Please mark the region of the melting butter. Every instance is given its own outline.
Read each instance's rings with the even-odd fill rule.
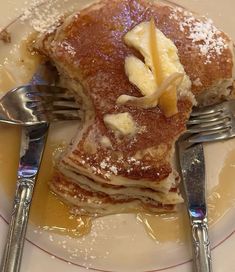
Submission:
[[[139,90],[141,91],[142,95],[150,95],[154,93],[157,90],[158,86],[156,82],[153,74],[149,67],[146,66],[141,60],[134,56],[128,56],[125,60],[125,70],[130,82],[138,87]]]
[[[156,77],[151,73],[147,70],[147,68],[154,72],[154,65],[152,56],[151,52],[150,39],[150,22],[142,22],[126,34],[124,38],[125,42],[128,46],[133,47],[141,53],[144,58],[145,64],[140,59],[138,63],[136,59],[127,59],[126,68],[126,72],[129,79],[132,83],[138,87],[143,95],[150,95],[156,91],[155,86],[159,87],[156,82],[154,87],[152,80]],[[155,76],[161,78],[161,81],[165,79],[171,75],[175,73],[181,73],[185,75],[179,87],[179,91],[188,90],[190,89],[191,83],[183,68],[178,56],[178,50],[172,41],[165,36],[159,29],[155,28],[157,41],[156,41],[159,59],[161,62],[161,75],[157,75]],[[138,65],[139,72],[137,74],[136,71],[137,67],[134,65]],[[143,63],[140,66],[140,60]]]
[[[104,117],[104,121],[107,127],[108,127],[114,131],[115,132],[122,135],[131,135],[135,134],[136,130],[136,126],[135,122],[132,117],[130,113],[126,112],[125,113],[109,114],[105,115]]]

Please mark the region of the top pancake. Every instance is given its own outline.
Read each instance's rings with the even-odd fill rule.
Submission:
[[[54,63],[67,85],[72,88],[77,81],[82,85],[83,89],[82,97],[86,97],[93,116],[86,127],[78,136],[73,145],[62,159],[61,163],[73,166],[78,172],[84,169],[86,175],[91,177],[98,176],[102,179],[111,181],[112,176],[121,176],[133,180],[140,180],[158,182],[167,178],[172,171],[171,165],[172,153],[176,139],[185,131],[185,124],[191,111],[192,104],[187,97],[181,97],[178,102],[179,113],[167,119],[158,107],[151,109],[138,109],[134,107],[116,104],[117,98],[123,94],[135,96],[141,96],[139,90],[130,83],[125,73],[124,66],[125,57],[133,54],[142,58],[137,51],[125,45],[123,39],[124,35],[140,22],[147,21],[154,17],[156,26],[170,39],[174,42],[179,51],[179,58],[186,72],[194,84],[192,89],[195,94],[202,92],[215,85],[218,81],[232,78],[233,58],[229,45],[231,41],[225,34],[215,29],[213,25],[206,20],[196,19],[189,13],[181,9],[141,0],[104,0],[87,8],[68,18],[54,33],[45,35],[37,48]],[[117,138],[113,132],[104,125],[103,117],[107,114],[116,113],[129,112],[133,118],[140,130],[134,137],[125,137]],[[209,31],[210,40],[197,38],[195,32],[195,28],[201,30],[205,38],[205,30]],[[103,136],[108,137],[111,143],[111,147],[105,147],[100,143]],[[106,166],[102,166],[105,160]]]

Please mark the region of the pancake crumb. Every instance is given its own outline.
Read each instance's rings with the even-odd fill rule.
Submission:
[[[2,30],[0,28],[0,40],[4,42],[5,43],[11,43],[11,35],[10,34],[6,29]]]
[[[192,85],[198,86],[202,86],[202,82],[201,82],[200,78],[198,78],[192,82],[194,84]]]

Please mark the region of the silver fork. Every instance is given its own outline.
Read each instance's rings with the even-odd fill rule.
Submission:
[[[35,125],[50,122],[54,122],[63,120],[75,120],[80,119],[82,113],[79,108],[78,104],[75,100],[73,95],[69,94],[67,89],[56,86],[40,85],[28,85],[24,86],[21,86],[10,91],[4,96],[0,100],[0,122],[17,125]]]
[[[187,124],[187,141],[190,143],[198,143],[218,141],[228,139],[235,137],[235,100],[226,101],[215,105],[194,109],[191,115],[190,119]]]
[[[20,160],[18,170],[18,175],[17,186],[8,233],[7,239],[0,269],[1,272],[18,272],[20,269],[25,237],[32,197],[45,145],[50,122],[58,121],[75,120],[80,119],[81,113],[72,95],[69,95],[66,89],[54,86],[38,85],[28,85],[19,87],[9,92],[0,99],[0,122],[23,126],[22,137],[27,137],[27,143],[25,151]]]

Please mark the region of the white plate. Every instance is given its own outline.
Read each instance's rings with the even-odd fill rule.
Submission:
[[[159,244],[147,235],[142,224],[136,220],[135,215],[116,215],[102,218],[95,221],[91,232],[88,236],[78,239],[71,239],[58,235],[51,237],[50,233],[44,232],[39,235],[33,231],[36,229],[30,225],[27,234],[27,239],[23,258],[22,269],[23,272],[34,272],[41,271],[48,272],[55,271],[59,272],[66,271],[77,272],[88,271],[83,266],[91,267],[100,271],[125,271],[129,272],[134,271],[154,271],[185,272],[191,271],[190,254],[190,246],[184,244],[169,242],[163,244]],[[213,259],[214,271],[218,272],[222,271],[227,272],[234,271],[235,265],[233,260],[235,247],[234,223],[235,213],[234,203],[231,202],[230,208],[210,230],[211,239],[213,248],[212,255]],[[226,0],[222,1],[218,0],[210,1],[212,0],[175,0],[176,3],[181,4],[189,8],[202,14],[206,14],[213,18],[217,25],[228,33],[235,39],[235,31],[233,28],[235,24],[235,18],[232,11],[235,10],[235,2],[232,0]],[[220,173],[228,156],[235,148],[235,139],[224,143],[206,145],[207,179],[209,190],[218,185]],[[20,14],[23,6],[27,4],[24,0],[11,0],[0,4],[0,26],[5,26]],[[9,219],[10,213],[10,202],[0,185],[0,254],[2,251],[6,235],[7,225],[5,219]],[[21,39],[24,35],[27,26],[16,23],[14,30],[13,44]],[[16,54],[17,50],[17,46],[6,47],[1,45],[1,61],[11,50],[12,54]],[[16,74],[19,80],[25,76],[17,67]],[[80,4],[86,4],[88,0],[81,0]],[[2,158],[0,150],[0,165],[2,160],[10,158]],[[72,257],[71,252],[78,252]],[[235,197],[229,196],[233,201]],[[235,160],[229,162],[235,164]],[[233,184],[228,183],[230,187]],[[67,1],[61,0],[62,3]],[[64,136],[60,134],[60,138]]]

